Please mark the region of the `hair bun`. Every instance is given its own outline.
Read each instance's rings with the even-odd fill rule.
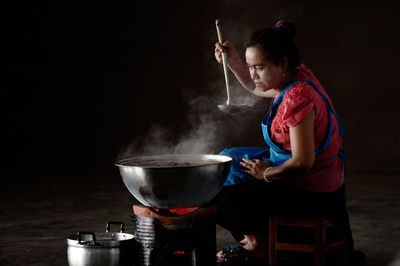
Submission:
[[[279,20],[275,25],[275,29],[279,32],[285,35],[290,39],[294,37],[295,36],[297,31],[294,23],[283,21],[285,20]]]

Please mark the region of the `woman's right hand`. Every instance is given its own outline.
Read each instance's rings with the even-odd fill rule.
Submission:
[[[222,44],[218,42],[215,45],[215,57],[218,62],[222,64],[222,53],[224,52],[226,55],[226,62],[232,72],[242,85],[244,89],[256,95],[256,96],[273,98],[276,93],[274,90],[267,91],[267,92],[255,90],[255,86],[254,82],[251,77],[247,64],[242,61],[235,48],[229,41],[226,41]]]
[[[235,48],[229,41],[225,41],[223,44],[223,45],[219,42],[218,41],[215,45],[215,57],[218,62],[218,63],[222,63],[222,53],[224,52],[226,55],[227,62],[226,63],[230,66],[232,66],[233,65],[235,60],[237,60],[239,56],[238,55]]]

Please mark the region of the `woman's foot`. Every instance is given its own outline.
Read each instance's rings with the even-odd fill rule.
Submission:
[[[218,261],[228,261],[232,259],[236,260],[240,258],[246,258],[263,259],[268,257],[268,247],[267,242],[259,233],[254,235],[244,235],[244,239],[238,244],[232,244],[228,245],[225,249],[218,252],[216,256]]]
[[[243,248],[247,250],[249,254],[249,257],[254,258],[266,258],[268,255],[268,246],[267,242],[261,235],[257,234],[253,235],[244,235],[244,239],[239,242],[243,244]]]
[[[243,248],[243,244],[239,243],[229,243],[224,249],[218,252],[216,256],[217,262],[219,264],[226,264],[233,265],[233,262],[236,266],[236,264],[240,265],[248,260],[248,252],[247,250]]]

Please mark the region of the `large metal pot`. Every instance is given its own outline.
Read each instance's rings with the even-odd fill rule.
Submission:
[[[146,206],[150,206],[160,208],[182,208],[202,206],[212,200],[221,189],[228,175],[230,169],[232,158],[227,156],[207,154],[176,154],[172,155],[144,156],[122,160],[116,163],[119,169],[124,183],[132,195],[139,201]]]
[[[133,234],[123,233],[124,230],[122,222],[108,222],[106,228],[106,232],[97,233],[91,232],[79,232],[68,237],[67,241],[68,249],[67,247],[68,264],[71,266],[97,266],[101,265],[116,266],[133,266],[138,265],[138,246]],[[110,224],[121,224],[120,232],[110,232]]]

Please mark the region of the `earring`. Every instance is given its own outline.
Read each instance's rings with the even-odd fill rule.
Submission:
[[[286,77],[287,74],[286,73],[282,73],[281,75],[282,77]]]

